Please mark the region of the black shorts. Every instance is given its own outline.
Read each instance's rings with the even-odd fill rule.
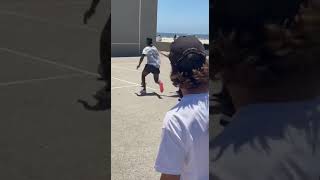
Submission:
[[[152,65],[146,64],[143,71],[149,74],[149,73],[156,74],[160,74],[160,72],[159,68],[156,68],[156,67]]]

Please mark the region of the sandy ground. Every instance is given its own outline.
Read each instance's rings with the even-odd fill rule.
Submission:
[[[104,84],[96,80],[96,74],[98,59],[98,47],[100,31],[106,20],[103,9],[106,6],[102,3],[97,10],[97,14],[93,17],[88,26],[82,25],[82,16],[85,10],[89,7],[90,1],[84,0],[76,1],[30,0],[26,2],[15,0],[1,0],[0,6],[0,100],[0,179],[7,180],[104,180],[108,179],[107,163],[109,154],[110,124],[108,117],[109,111],[90,111],[83,108],[76,100],[81,99],[85,100],[92,104],[96,103],[91,95]]]
[[[158,85],[154,83],[152,73],[147,77],[148,95],[141,97],[136,95],[140,90],[140,78],[144,65],[145,61],[139,70],[135,70],[140,57],[124,58],[113,58],[112,61],[112,144],[112,179],[117,180],[148,180],[159,179],[159,175],[153,168],[160,140],[162,121],[166,112],[178,102],[175,92],[176,88],[172,86],[169,78],[170,70],[169,60],[165,57],[161,56],[162,61],[160,79],[164,82],[165,88],[164,92],[160,93]]]

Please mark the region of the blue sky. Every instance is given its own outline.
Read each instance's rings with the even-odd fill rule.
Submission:
[[[209,0],[158,0],[158,15],[157,32],[179,33],[196,34],[208,34],[209,30]]]

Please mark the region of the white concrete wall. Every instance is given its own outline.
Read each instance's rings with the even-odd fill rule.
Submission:
[[[111,0],[112,27],[111,31],[112,45],[112,57],[121,56],[140,56],[141,52],[145,45],[145,39],[148,37],[153,38],[155,43],[156,32],[157,26],[157,0]]]

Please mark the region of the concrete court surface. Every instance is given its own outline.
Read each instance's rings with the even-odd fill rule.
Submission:
[[[27,1],[11,0],[1,0],[0,5],[0,179],[9,180],[106,180],[108,176],[107,165],[110,122],[108,115],[109,111],[90,111],[83,108],[76,100],[80,99],[87,100],[92,105],[96,101],[90,96],[104,84],[96,80],[97,63],[99,62],[98,47],[100,32],[106,20],[104,1],[99,5],[96,15],[92,18],[87,26],[81,24],[83,14],[90,4],[92,0],[68,1],[44,0],[31,0]]]
[[[159,174],[153,168],[158,149],[161,133],[161,129],[163,118],[166,112],[178,102],[175,92],[177,89],[172,85],[169,77],[170,73],[170,63],[167,57],[161,55],[161,70],[160,78],[164,83],[165,87],[165,91],[161,94],[158,89],[158,85],[154,83],[152,73],[146,77],[149,96],[138,97],[136,94],[141,90],[140,83],[140,77],[146,61],[146,57],[139,70],[135,70],[139,60],[139,57],[112,58],[112,112],[111,111],[112,123],[112,179],[117,180],[124,180],[128,179],[141,180],[159,179]],[[223,128],[219,123],[221,115],[216,115],[210,114],[210,119],[214,120],[210,122],[210,139],[213,140],[218,134],[222,132]],[[211,92],[221,91],[221,85],[216,83],[210,82],[210,86]],[[159,94],[161,99],[158,98]],[[158,94],[157,96],[154,92]]]
[[[111,113],[112,119],[112,168],[111,172],[113,180],[155,180],[160,178],[160,174],[153,169],[160,141],[162,123],[166,112],[178,102],[178,98],[175,92],[177,90],[172,84],[169,77],[170,73],[170,63],[168,59],[161,55],[160,79],[164,82],[165,91],[160,94],[159,86],[153,82],[153,74],[149,74],[146,79],[148,88],[146,92],[150,95],[140,97],[136,95],[141,89],[140,85],[141,81],[141,73],[146,62],[146,57],[139,70],[135,70],[140,57],[118,58],[112,58],[112,109]],[[154,94],[155,91],[158,95]]]

